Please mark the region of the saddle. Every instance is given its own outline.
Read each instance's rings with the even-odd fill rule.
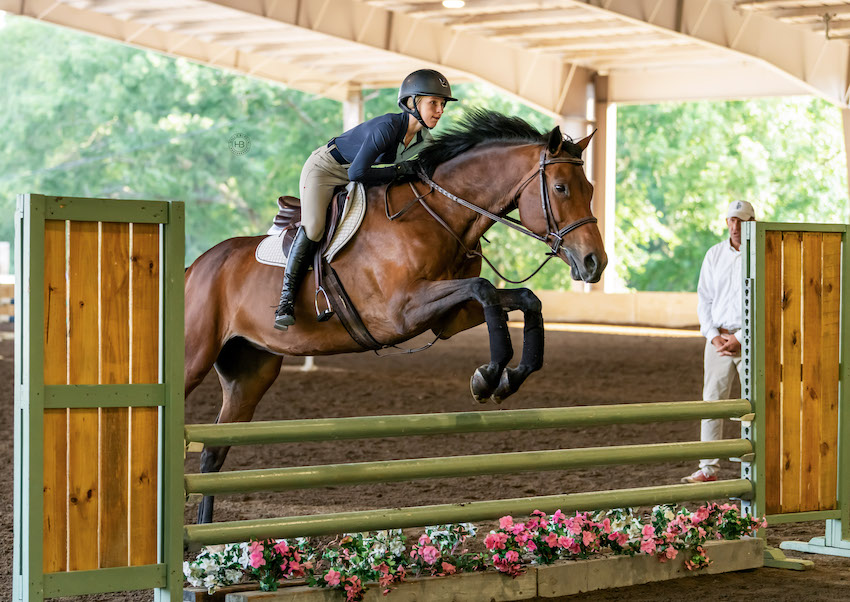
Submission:
[[[375,339],[367,329],[330,262],[335,254],[349,239],[349,233],[343,233],[342,239],[339,243],[336,236],[341,225],[347,197],[356,184],[351,183],[348,187],[340,186],[335,189],[327,211],[325,232],[314,255],[313,268],[316,290],[314,303],[318,322],[326,321],[336,314],[353,340],[366,350],[376,350],[386,347]],[[279,238],[284,256],[288,257],[297,229],[301,224],[301,211],[300,200],[291,196],[282,196],[278,198],[279,210],[273,221],[274,225],[272,230],[283,230]],[[324,296],[324,308],[320,310],[319,297]],[[359,226],[359,221],[354,229]]]

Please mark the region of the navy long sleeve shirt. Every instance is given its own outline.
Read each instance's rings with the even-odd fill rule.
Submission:
[[[365,183],[386,182],[392,180],[395,174],[395,169],[392,165],[412,158],[426,145],[433,141],[429,130],[423,129],[418,132],[415,139],[407,148],[403,147],[409,119],[406,113],[389,113],[374,118],[356,126],[330,141],[328,146],[335,144],[339,152],[349,165],[348,174],[351,180]]]

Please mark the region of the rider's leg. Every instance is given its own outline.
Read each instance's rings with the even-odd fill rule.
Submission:
[[[284,281],[278,308],[275,313],[274,328],[285,331],[289,325],[295,324],[294,309],[295,299],[301,282],[306,274],[316,249],[318,242],[309,239],[303,226],[299,226],[288,256],[284,276]]]
[[[279,305],[275,313],[275,329],[285,330],[295,322],[294,305],[298,290],[324,232],[326,212],[336,186],[349,182],[346,167],[337,163],[324,146],[312,153],[303,167],[299,184],[301,200],[301,223],[288,255]]]

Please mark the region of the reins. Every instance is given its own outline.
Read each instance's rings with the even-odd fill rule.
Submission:
[[[517,220],[507,216],[502,217],[453,194],[439,185],[420,170],[417,175],[420,180],[429,186],[428,192],[420,195],[413,182],[409,182],[415,198],[397,213],[391,215],[389,205],[389,185],[385,189],[385,212],[388,219],[392,222],[418,203],[445,229],[457,240],[467,257],[479,257],[503,280],[512,284],[521,284],[532,278],[559,252],[564,238],[567,234],[584,225],[597,222],[597,218],[591,215],[577,220],[558,230],[552,211],[544,167],[557,163],[568,163],[583,166],[584,162],[581,158],[569,157],[548,157],[548,149],[544,147],[540,155],[539,165],[517,187],[508,206],[513,207],[524,189],[536,176],[540,176],[542,210],[549,230],[546,236],[539,235],[524,226]],[[505,225],[525,235],[551,246],[546,258],[529,276],[521,280],[512,280],[503,275],[478,249],[470,249],[442,218],[425,202],[425,197],[435,191],[462,206],[471,210],[491,220]],[[553,242],[549,244],[550,237]]]

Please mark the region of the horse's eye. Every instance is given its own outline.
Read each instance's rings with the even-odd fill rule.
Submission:
[[[562,184],[555,184],[554,189],[558,192],[564,194],[567,196],[569,196],[566,185]]]

